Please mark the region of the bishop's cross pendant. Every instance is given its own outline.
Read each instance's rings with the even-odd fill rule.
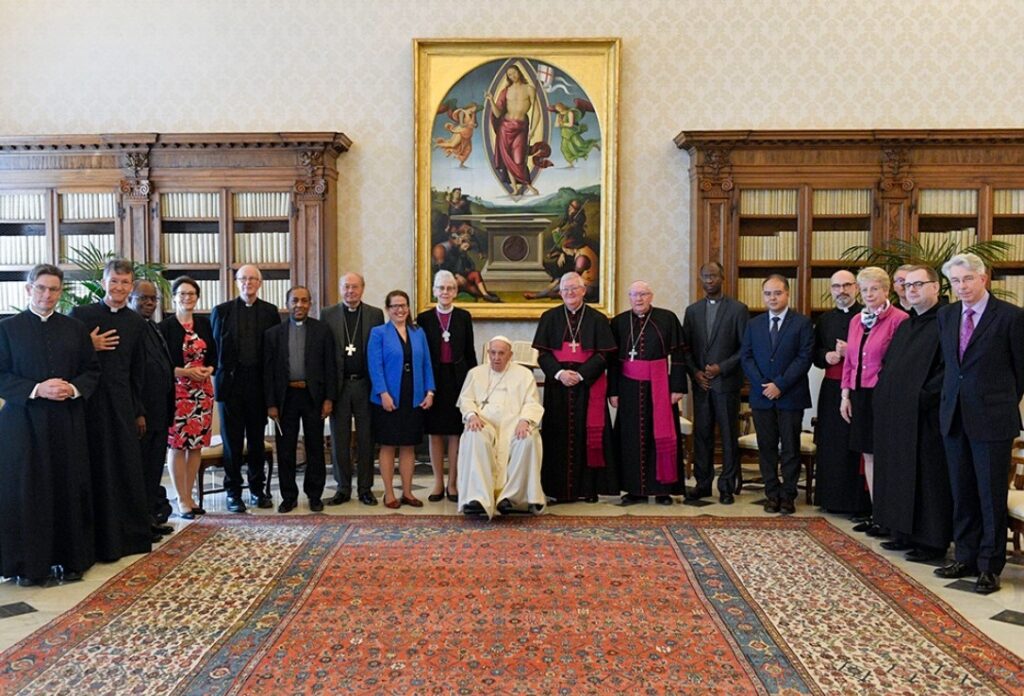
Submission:
[[[346,354],[351,357],[356,351],[356,347],[353,343],[348,343],[345,348]]]
[[[450,331],[446,330],[441,334],[444,342],[449,342],[451,336]]]
[[[573,353],[577,352],[577,349],[579,345],[579,343],[575,341],[571,341],[570,344],[571,350]]]
[[[630,361],[635,361],[635,358],[637,354],[635,347],[628,352],[628,354],[630,357]]]

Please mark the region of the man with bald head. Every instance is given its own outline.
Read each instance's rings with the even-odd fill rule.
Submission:
[[[616,316],[610,325],[618,347],[609,370],[609,393],[612,406],[618,409],[615,432],[618,447],[621,489],[625,491],[622,505],[645,503],[650,495],[654,495],[658,504],[672,505],[672,495],[684,493],[684,464],[678,405],[687,389],[682,328],[674,312],[653,306],[654,293],[649,284],[641,280],[633,283],[629,289],[630,309]]]
[[[834,305],[833,309],[820,315],[815,326],[813,364],[825,371],[819,394],[814,438],[817,445],[815,495],[815,503],[827,511],[861,516],[869,514],[871,505],[860,463],[860,454],[849,449],[850,425],[839,413],[842,373],[846,353],[849,324],[859,313],[863,307],[856,302],[858,288],[854,274],[846,270],[839,270],[830,277],[830,292]]]
[[[354,420],[357,446],[356,459],[357,492],[360,502],[371,507],[378,503],[373,493],[373,445],[370,410],[370,382],[368,376],[366,354],[371,329],[384,323],[383,310],[362,301],[365,285],[363,276],[352,271],[344,273],[339,280],[340,302],[323,310],[321,319],[331,330],[334,338],[337,381],[337,398],[330,419],[332,437],[331,456],[336,492],[325,504],[336,505],[348,502],[351,498],[353,472],[351,450],[349,444]]]
[[[504,514],[514,511],[540,511],[546,500],[541,481],[542,442],[538,428],[544,412],[532,370],[512,362],[512,347],[510,339],[498,335],[488,343],[487,363],[469,370],[457,404],[462,414],[465,428],[460,440],[458,467],[459,510],[465,514],[486,514],[490,518],[497,512]]]
[[[215,397],[220,409],[220,424],[224,450],[225,472],[224,486],[227,493],[227,510],[239,513],[247,511],[241,496],[242,482],[241,466],[244,457],[248,467],[248,483],[251,504],[261,508],[272,508],[272,500],[266,488],[266,473],[264,469],[264,431],[267,421],[267,409],[264,396],[264,335],[267,330],[279,324],[281,319],[275,306],[258,298],[263,276],[256,266],[246,264],[237,269],[235,280],[240,296],[215,307],[211,315],[212,330],[218,351],[218,364],[214,374]]]

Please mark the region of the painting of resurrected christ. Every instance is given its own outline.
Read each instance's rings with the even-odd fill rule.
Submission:
[[[585,280],[588,301],[599,304],[610,296],[602,290],[608,264],[602,262],[608,218],[604,204],[608,172],[606,130],[608,94],[593,95],[573,76],[571,56],[563,61],[526,54],[514,54],[482,59],[450,75],[443,89],[434,88],[429,121],[423,121],[430,168],[418,167],[418,176],[428,175],[429,188],[417,188],[429,214],[429,238],[417,237],[430,267],[419,266],[431,276],[439,270],[449,270],[457,277],[463,306],[500,309],[500,305],[546,308],[558,302],[558,278],[569,270],[579,271]],[[606,90],[607,82],[592,81],[598,87]],[[605,104],[603,114],[593,104]]]

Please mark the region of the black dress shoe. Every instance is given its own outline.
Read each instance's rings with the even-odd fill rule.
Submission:
[[[513,506],[511,502],[507,499],[503,499],[497,502],[496,509],[501,514],[510,514],[513,510]]]
[[[1000,576],[994,573],[985,571],[980,573],[977,580],[974,588],[974,592],[980,594],[985,595],[993,593],[1000,589]]]
[[[324,509],[324,505],[321,499],[310,499],[309,504],[310,510],[313,512],[322,512]]]
[[[251,497],[250,504],[262,509],[269,509],[273,508],[272,498],[264,495],[253,495]]]
[[[351,492],[341,492],[339,491],[326,501],[326,505],[333,506],[343,504],[349,502],[351,498]]]
[[[83,578],[83,573],[79,571],[75,571],[63,569],[60,575],[60,581],[64,583],[81,581]]]
[[[163,536],[171,535],[174,531],[174,527],[169,525],[151,525],[151,532]]]
[[[374,506],[378,504],[376,497],[374,496],[372,492],[367,492],[359,494],[359,501],[363,504],[369,506]]]
[[[597,503],[599,502],[599,498],[596,494],[591,496],[587,496],[583,498],[584,502],[592,504]]]
[[[721,492],[719,498],[719,502],[724,505],[732,505],[735,501],[733,493],[729,492]]]
[[[295,509],[298,504],[294,501],[282,501],[278,506],[277,511],[280,513],[287,513]]]
[[[768,498],[763,507],[765,513],[778,513],[780,510],[780,501],[775,498]]]
[[[779,502],[779,510],[781,514],[786,515],[794,514],[796,510],[795,503],[793,500],[783,500]]]
[[[621,498],[621,506],[629,506],[643,503],[647,503],[647,496],[624,494]]]
[[[485,514],[486,512],[481,504],[477,501],[468,501],[463,507],[462,512],[467,515],[476,515]]]
[[[668,495],[660,495],[655,497],[656,503],[660,505],[672,505],[673,501],[672,497]]]
[[[240,497],[228,496],[226,507],[229,512],[238,513],[245,513],[247,509],[245,504]]]
[[[163,535],[156,533],[151,533],[150,540],[151,544],[156,544],[160,543],[164,539]]]
[[[711,488],[703,488],[695,487],[687,490],[684,496],[684,500],[697,500],[711,496]]]
[[[922,563],[928,563],[945,558],[946,554],[946,549],[914,548],[905,554],[905,559],[908,561]]]
[[[434,493],[428,494],[427,499],[430,502],[439,502],[445,499],[446,493],[443,491],[439,493]]]
[[[871,519],[871,517],[856,524],[851,531],[864,533],[871,529],[874,525]]]
[[[28,587],[41,586],[46,582],[47,578],[31,578],[24,576],[17,576],[15,580],[16,584],[20,587]]]
[[[865,522],[871,522],[872,518],[871,514],[860,514],[851,516],[850,521],[858,525]],[[854,530],[857,531],[863,531],[861,530]]]
[[[889,537],[891,533],[890,529],[876,524],[873,524],[865,533],[867,536],[875,538],[882,538]]]
[[[883,549],[891,551],[906,551],[914,549],[913,545],[897,540],[888,540],[890,541],[881,542],[880,546]]]
[[[453,493],[447,492],[446,497],[449,502],[458,502],[458,493]]]
[[[979,574],[976,565],[963,563],[964,562],[955,561],[944,566],[934,569],[933,574],[941,578],[950,579],[978,576]]]

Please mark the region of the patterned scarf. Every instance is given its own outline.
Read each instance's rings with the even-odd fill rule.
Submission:
[[[860,314],[860,319],[862,324],[866,330],[871,330],[881,315],[885,313],[887,309],[891,306],[890,302],[887,300],[885,305],[878,312],[872,312],[868,307],[864,307]]]

